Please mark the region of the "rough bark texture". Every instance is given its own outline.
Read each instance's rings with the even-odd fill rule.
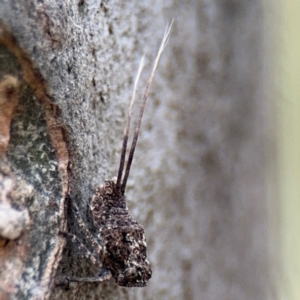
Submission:
[[[66,1],[19,1],[1,0],[0,57],[1,76],[10,75],[21,81],[18,102],[11,120],[10,142],[1,162],[1,180],[10,184],[2,184],[1,199],[11,210],[28,211],[30,220],[19,238],[0,244],[0,291],[2,299],[155,299],[266,299],[269,291],[269,279],[267,247],[267,220],[264,175],[264,115],[266,107],[262,94],[261,1],[205,1],[94,1],[90,0]],[[145,115],[126,194],[132,214],[144,226],[148,245],[148,253],[153,269],[153,276],[146,288],[121,288],[112,281],[102,284],[72,284],[69,290],[54,287],[54,281],[63,274],[82,275],[96,275],[90,263],[80,256],[76,247],[57,235],[59,229],[72,232],[85,240],[64,200],[67,192],[77,204],[84,219],[92,230],[91,217],[88,207],[96,186],[117,174],[123,129],[134,78],[140,58],[145,51],[151,63],[161,40],[166,23],[175,17],[174,31],[160,64]],[[13,185],[25,187],[17,195],[11,192]],[[145,87],[148,68],[140,80],[140,88]]]

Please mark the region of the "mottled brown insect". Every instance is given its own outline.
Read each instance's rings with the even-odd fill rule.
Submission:
[[[150,278],[152,273],[150,264],[147,259],[146,251],[147,247],[143,227],[132,218],[126,206],[125,197],[120,188],[116,185],[116,181],[105,181],[105,186],[98,188],[92,202],[91,208],[93,214],[94,222],[99,229],[99,236],[104,243],[105,249],[105,254],[103,257],[103,265],[107,267],[111,272],[117,284],[128,287],[132,286],[139,287],[145,286],[147,282]]]
[[[105,184],[98,187],[95,194],[92,199],[91,208],[94,224],[98,231],[96,238],[88,231],[81,218],[75,204],[73,204],[79,225],[86,234],[87,240],[91,243],[94,253],[91,253],[74,235],[64,232],[60,232],[63,236],[68,237],[78,244],[78,247],[85,251],[85,255],[91,262],[99,267],[100,271],[98,276],[89,278],[72,277],[66,276],[67,281],[84,282],[101,282],[109,279],[113,277],[118,285],[129,287],[142,287],[146,285],[152,274],[151,266],[147,258],[147,246],[143,227],[134,220],[130,214],[126,205],[125,192],[126,185],[130,170],[141,124],[143,114],[146,104],[151,84],[161,55],[168,41],[173,23],[167,27],[144,93],[143,100],[135,130],[134,136],[130,150],[124,175],[123,174],[131,118],[132,108],[134,101],[137,83],[144,65],[144,58],[142,59],[135,82],[131,101],[127,118],[127,123],[125,128],[119,169],[117,178],[105,181]]]

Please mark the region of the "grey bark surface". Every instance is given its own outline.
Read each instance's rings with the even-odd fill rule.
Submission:
[[[266,299],[269,294],[266,197],[264,144],[267,106],[262,94],[262,9],[260,1],[154,1],[23,1],[18,2],[1,0],[0,19],[15,39],[17,47],[23,53],[16,60],[26,54],[31,62],[28,68],[37,70],[39,83],[34,86],[35,79],[25,81],[30,87],[30,103],[23,99],[12,122],[11,137],[16,130],[23,132],[24,142],[46,146],[38,148],[46,155],[47,174],[40,180],[31,180],[35,175],[35,168],[41,168],[41,161],[28,160],[28,165],[17,161],[28,152],[17,151],[20,139],[11,139],[7,156],[3,161],[6,176],[11,176],[16,184],[21,180],[26,181],[30,201],[24,200],[21,206],[28,209],[31,221],[24,234],[27,249],[19,261],[20,272],[14,276],[2,269],[0,276],[15,287],[0,284],[3,299],[239,299]],[[153,270],[153,275],[146,288],[121,288],[112,281],[101,284],[72,284],[68,290],[54,286],[55,279],[63,275],[97,275],[90,263],[80,256],[76,247],[57,235],[59,229],[65,229],[85,239],[65,202],[66,192],[76,202],[85,221],[92,229],[89,203],[97,186],[117,174],[123,131],[134,79],[141,56],[146,52],[149,63],[140,80],[139,100],[167,22],[175,18],[173,33],[158,68],[145,114],[126,193],[129,207],[136,220],[144,226],[148,245],[148,254]],[[23,243],[12,241],[0,249],[0,263],[16,247]],[[30,129],[44,133],[44,141],[25,134],[29,127],[17,124],[31,124]]]

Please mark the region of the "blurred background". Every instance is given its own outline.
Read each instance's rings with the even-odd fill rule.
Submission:
[[[279,244],[276,245],[280,250],[279,265],[282,269],[276,273],[276,288],[280,294],[279,299],[289,299],[293,300],[300,299],[300,260],[299,256],[300,250],[300,186],[299,182],[300,174],[300,29],[300,1],[288,0],[286,1],[276,1],[268,6],[266,12],[267,18],[265,39],[269,41],[270,53],[269,57],[272,70],[270,79],[273,80],[273,88],[271,93],[271,97],[274,101],[276,123],[275,130],[276,134],[277,156],[276,172],[277,176],[276,181],[278,182],[274,196],[278,204],[278,214],[276,217],[277,222],[273,223],[273,227],[279,234]],[[272,32],[275,35],[270,39],[268,32]],[[271,166],[269,170],[274,171],[274,166]]]

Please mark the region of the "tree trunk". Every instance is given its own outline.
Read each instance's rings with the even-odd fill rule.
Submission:
[[[260,1],[93,1],[87,0],[69,1],[9,1],[1,0],[0,55],[1,154],[0,185],[1,191],[0,222],[0,292],[2,299],[255,299],[266,299],[269,292],[266,197],[264,144],[266,103],[262,97],[262,65],[263,54],[261,48],[262,9]],[[80,230],[69,202],[76,203],[87,227],[95,233],[89,206],[96,187],[117,174],[123,131],[134,79],[142,54],[146,52],[149,63],[140,79],[138,100],[146,83],[151,65],[162,38],[165,26],[175,17],[173,32],[159,65],[146,110],[126,192],[129,208],[134,218],[144,226],[153,274],[146,288],[121,288],[113,280],[102,283],[72,283],[68,288],[55,285],[64,275],[83,276],[95,276],[99,272],[81,254],[77,246],[59,235],[59,230],[75,234],[81,241],[86,242],[85,234]],[[137,101],[134,109],[136,113],[141,102]],[[4,222],[4,215],[11,216]]]

